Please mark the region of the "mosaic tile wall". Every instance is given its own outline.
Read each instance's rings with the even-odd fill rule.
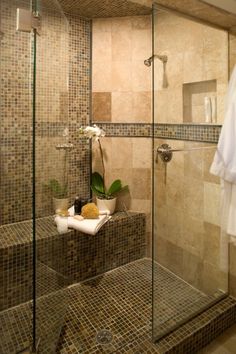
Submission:
[[[31,75],[31,53],[30,49],[31,35],[22,32],[16,33],[15,29],[16,23],[16,11],[17,5],[28,10],[30,7],[30,1],[11,1],[3,0],[0,2],[1,10],[0,14],[1,20],[1,30],[3,34],[0,44],[0,70],[1,74],[0,93],[0,105],[1,125],[0,129],[1,143],[1,149],[0,168],[1,172],[0,187],[0,224],[11,222],[31,217],[31,167],[32,163],[30,150],[31,150],[30,130],[29,126],[31,119],[32,112],[31,107],[32,102],[31,99],[32,92],[28,82]]]
[[[54,291],[59,290],[67,285],[79,282],[120,266],[140,258],[144,257],[146,247],[145,232],[146,222],[145,215],[140,213],[130,213],[127,215],[124,213],[119,213],[114,215],[110,221],[105,225],[96,236],[91,236],[73,231],[60,236],[57,231],[52,217],[46,217],[37,220],[37,296],[41,297]],[[32,223],[28,220],[20,223],[5,225],[0,227],[0,280],[0,311],[18,305],[32,299]]]
[[[89,145],[87,141],[79,139],[77,132],[79,127],[89,122],[90,82],[88,74],[90,67],[90,22],[77,17],[70,16],[67,20],[57,7],[49,8],[46,0],[41,0],[41,12],[43,19],[42,33],[38,38],[37,72],[36,143],[36,204],[38,217],[49,215],[53,212],[51,195],[45,186],[51,178],[55,178],[68,183],[69,196],[72,201],[77,193],[85,198],[89,196],[90,154]],[[1,209],[0,218],[0,223],[5,224],[32,218],[32,161],[31,157],[32,143],[32,133],[31,124],[32,118],[31,101],[32,93],[29,83],[32,76],[30,71],[32,39],[29,33],[15,32],[17,7],[30,8],[27,2],[1,0],[1,29],[4,33],[1,43],[0,69],[1,73],[1,158],[0,205]],[[75,144],[73,150],[68,153],[56,150],[56,144],[68,142]],[[66,128],[70,128],[68,138],[63,136]]]
[[[69,13],[78,15],[87,18],[92,18],[121,17],[126,16],[145,15],[151,13],[151,6],[147,6],[147,1],[139,1],[131,0],[133,1],[125,0],[89,0],[58,0],[66,14]]]

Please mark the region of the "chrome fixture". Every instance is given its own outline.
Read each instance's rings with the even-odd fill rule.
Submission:
[[[69,150],[69,151],[73,149],[74,145],[71,143],[63,143],[65,144],[60,144],[56,145],[56,149],[59,150]]]
[[[98,344],[104,345],[104,344],[106,345],[111,343],[113,339],[113,335],[112,334],[109,330],[105,329],[103,329],[99,331],[96,336],[96,340]]]
[[[158,164],[158,158],[160,155],[161,160],[166,163],[170,162],[172,158],[173,153],[173,149],[167,144],[161,144],[157,149],[156,161]]]
[[[160,157],[163,162],[170,162],[173,156],[173,153],[176,152],[187,152],[197,150],[215,149],[217,146],[218,145],[214,145],[202,147],[198,147],[186,149],[173,149],[167,144],[163,144],[159,146],[158,146],[156,150],[156,163],[158,163],[158,157]]]
[[[166,152],[167,148],[170,153],[177,152],[185,152],[197,150],[201,150],[212,149],[218,147],[215,144],[210,146],[198,147],[186,149],[172,149],[169,145],[165,144],[161,144],[157,149],[157,153],[161,154],[165,152]]]
[[[152,56],[145,60],[144,59],[144,64],[149,67],[150,67],[154,59],[156,58],[163,62],[163,64],[164,64],[168,62],[168,58],[167,55],[152,55]]]
[[[167,88],[168,86],[168,81],[166,71],[166,67],[168,60],[168,56],[166,55],[159,55],[155,54],[148,58],[149,59],[144,60],[144,65],[147,65],[145,66],[150,67],[152,63],[155,58],[159,59],[163,64],[163,81],[162,86],[163,88]]]
[[[33,12],[29,10],[18,8],[17,7],[16,24],[16,30],[22,32],[26,32],[30,33],[32,30],[36,30],[36,31],[39,35],[41,32],[41,18],[38,12]]]

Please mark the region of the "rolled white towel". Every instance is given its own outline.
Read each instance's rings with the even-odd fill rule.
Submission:
[[[57,229],[60,234],[64,234],[64,233],[68,232],[68,219],[67,217],[63,217],[58,215],[55,218],[55,222],[57,226]]]
[[[69,216],[74,216],[75,214],[74,205],[72,206],[68,209]]]
[[[100,229],[111,217],[107,215],[100,215],[98,219],[85,219],[81,221],[76,220],[73,216],[68,217],[68,227],[90,235],[95,235]]]

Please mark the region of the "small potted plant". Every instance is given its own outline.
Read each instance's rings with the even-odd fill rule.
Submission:
[[[66,184],[60,184],[60,182],[59,181],[55,179],[51,179],[48,184],[47,187],[50,191],[52,195],[53,201],[54,211],[56,212],[64,210],[68,210],[69,206],[68,189]]]
[[[111,183],[110,187],[106,189],[105,178],[105,168],[103,151],[101,143],[101,138],[105,136],[105,132],[97,126],[95,125],[91,127],[89,126],[85,128],[80,128],[80,134],[97,142],[98,143],[101,159],[103,172],[102,175],[97,172],[93,172],[91,180],[91,188],[93,192],[96,196],[96,201],[100,212],[108,213],[113,214],[115,210],[116,204],[117,196],[121,191],[128,190],[128,186],[122,186],[122,183],[120,179],[118,179]]]
[[[111,214],[113,214],[115,210],[116,204],[117,196],[120,192],[128,189],[128,186],[122,186],[122,183],[120,179],[118,179],[113,182],[112,183],[108,189],[106,189],[103,178],[98,172],[94,172],[92,175],[91,184],[91,188],[97,199],[97,203],[98,209],[102,212],[108,212]]]

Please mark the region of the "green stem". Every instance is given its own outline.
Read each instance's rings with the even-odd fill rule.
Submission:
[[[103,174],[104,188],[105,190],[105,167],[104,160],[104,156],[101,143],[100,139],[99,138],[98,141],[101,157],[103,170]]]

